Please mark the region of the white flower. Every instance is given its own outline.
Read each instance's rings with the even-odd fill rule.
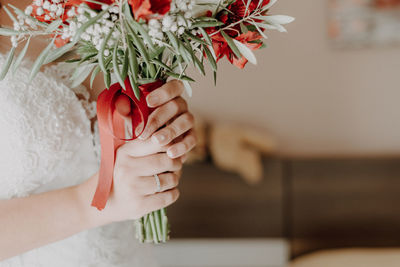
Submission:
[[[49,15],[45,15],[44,20],[49,21],[51,18]]]
[[[33,7],[32,6],[28,6],[27,8],[26,6],[25,13],[26,15],[30,16],[31,15],[33,11]]]
[[[162,23],[163,27],[168,28],[170,28],[172,26],[173,22],[172,16],[167,15],[163,17]]]
[[[42,7],[38,7],[36,11],[36,13],[39,17],[40,16],[44,14],[44,11]]]
[[[106,56],[106,57],[110,55],[110,51],[107,49],[105,49],[104,52],[104,56]]]
[[[50,7],[50,11],[54,12],[57,11],[57,7],[58,8],[56,4],[52,4]]]
[[[43,6],[43,9],[49,10],[50,9],[50,5],[51,5],[49,1],[46,1],[44,2],[42,8]]]
[[[179,27],[178,31],[178,35],[182,35],[185,31],[185,28],[183,27]]]
[[[35,0],[34,3],[35,5],[39,7],[42,6],[42,0]]]

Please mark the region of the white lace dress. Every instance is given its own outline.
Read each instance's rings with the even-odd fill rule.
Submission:
[[[95,115],[95,104],[88,101],[89,95],[85,87],[81,86],[72,90],[68,86],[68,76],[56,66],[52,66],[37,76],[29,86],[27,79],[29,72],[28,68],[22,67],[12,77],[9,73],[6,79],[0,82],[0,199],[7,199],[24,196],[61,188],[81,183],[95,173],[99,166],[97,138],[91,129],[91,120]],[[146,245],[138,244],[134,237],[134,229],[132,221],[108,225],[82,232],[64,240],[33,250],[16,257],[0,262],[0,267],[13,267],[17,266],[26,267],[126,267],[150,267],[155,265],[152,259],[150,248]],[[0,68],[4,63],[4,56],[0,54]],[[6,215],[0,213],[0,219]]]

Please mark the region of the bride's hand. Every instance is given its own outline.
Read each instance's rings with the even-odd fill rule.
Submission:
[[[188,110],[186,101],[180,96],[184,90],[181,83],[177,81],[171,81],[150,94],[147,99],[150,107],[156,108],[150,116],[148,124],[140,139],[133,140],[125,144],[118,149],[115,163],[113,189],[105,209],[100,213],[103,223],[139,218],[152,211],[168,206],[177,200],[179,193],[178,186],[182,164],[188,152],[196,145],[196,138],[193,130],[194,124],[193,116]],[[157,185],[154,177],[155,173],[159,176],[161,184],[161,192],[157,193]],[[158,129],[167,123],[167,126],[159,130]]]

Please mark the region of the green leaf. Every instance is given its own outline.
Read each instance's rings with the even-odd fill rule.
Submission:
[[[112,59],[114,72],[116,75],[118,81],[123,89],[126,90],[125,84],[120,71],[118,62],[117,57],[118,46],[118,42],[117,41],[114,47]]]
[[[106,71],[106,73],[104,73],[104,82],[106,86],[107,89],[110,88],[111,82],[111,75],[109,71]]]
[[[185,32],[186,35],[194,41],[195,41],[201,44],[205,45],[209,44],[207,42],[198,37],[194,35],[189,32]]]
[[[128,22],[131,26],[133,28],[137,30],[140,34],[143,39],[146,40],[147,45],[149,46],[152,51],[156,49],[155,48],[153,44],[153,42],[147,31],[145,30],[141,24],[134,20],[128,20]]]
[[[50,52],[46,58],[46,59],[43,64],[47,64],[51,62],[53,62],[58,59],[74,47],[75,44],[71,43],[69,43],[59,48],[55,49]]]
[[[129,53],[128,48],[127,48],[124,53],[124,55],[123,66],[121,75],[124,81],[127,77],[129,68]]]
[[[31,72],[30,71],[29,81],[32,81],[33,79],[39,71],[41,67],[44,63],[46,59],[46,58],[49,54],[50,51],[54,44],[54,37],[49,44],[47,46],[42,52],[36,60],[33,65]]]
[[[135,79],[138,74],[139,70],[139,66],[138,65],[136,51],[133,46],[132,42],[127,38],[128,48],[129,56],[128,54],[129,63],[129,67],[132,74],[132,76],[133,74]]]
[[[141,54],[149,70],[151,76],[153,77],[156,75],[156,71],[155,70],[154,65],[151,64],[149,59],[149,55],[141,38],[140,39],[130,26],[126,27],[128,28],[129,32],[132,37],[134,43],[138,49],[140,54]]]
[[[248,32],[248,28],[242,23],[240,23],[241,32],[243,33],[247,33]]]
[[[166,32],[167,35],[169,40],[172,44],[172,45],[176,51],[177,53],[179,50],[179,45],[178,40],[175,35],[168,31],[169,32]]]
[[[18,21],[15,17],[8,9],[5,5],[3,8],[6,12],[9,17],[11,18],[14,23],[18,24]]]
[[[203,46],[205,52],[208,60],[210,63],[211,67],[214,72],[217,71],[217,65],[216,61],[214,57],[211,53],[208,47],[207,46]]]
[[[167,70],[172,71],[172,69],[161,61],[157,59],[152,59],[152,62],[161,67]]]
[[[15,36],[20,34],[21,33],[12,29],[6,28],[0,28],[0,35],[5,36]]]
[[[31,38],[28,38],[24,47],[19,54],[13,65],[13,66],[12,70],[14,74],[16,70],[17,70],[25,56],[29,46]]]
[[[86,22],[80,27],[78,29],[76,32],[75,36],[72,42],[74,44],[78,42],[81,35],[81,34],[85,32],[88,27],[92,25],[100,19],[101,19],[106,12],[108,12],[108,9],[104,10],[94,17],[90,19]]]
[[[75,71],[71,78],[72,82],[73,80],[71,87],[74,88],[83,83],[85,80],[90,74],[96,65],[94,64],[83,64],[85,65],[80,65]]]
[[[12,47],[9,53],[0,73],[0,81],[3,80],[6,76],[13,60],[16,48],[17,47]]]
[[[151,60],[152,59],[158,58],[159,55],[163,53],[166,47],[164,46],[160,47],[159,47],[152,52],[151,52],[149,56]]]
[[[93,83],[95,78],[98,74],[100,71],[101,70],[99,65],[98,64],[92,73],[90,81],[90,88],[93,88]]]
[[[132,74],[129,74],[129,77],[130,83],[134,92],[135,96],[139,101],[140,99],[140,90],[135,79]]]
[[[254,54],[251,49],[246,46],[246,45],[235,39],[233,39],[234,42],[242,55],[251,63],[255,65],[257,64],[257,60]]]
[[[174,78],[184,81],[194,82],[196,81],[191,78],[185,75],[183,75],[176,73],[168,71],[166,71],[166,74]]]
[[[223,31],[221,31],[222,36],[224,37],[227,42],[229,46],[232,50],[237,58],[240,59],[242,57],[240,52],[239,50],[230,36],[228,35]]]
[[[223,26],[224,24],[223,22],[217,21],[200,21],[192,24],[191,29],[197,28],[201,28],[214,27]]]
[[[112,29],[111,29],[109,33],[108,33],[106,37],[103,41],[101,45],[100,52],[99,50],[98,57],[98,61],[101,69],[103,73],[105,73],[107,72],[105,64],[105,58],[104,53],[107,43],[111,36],[114,28]]]
[[[50,23],[48,27],[47,27],[45,31],[48,32],[52,32],[58,29],[61,24],[63,23],[61,19],[57,19],[59,20],[56,20]]]
[[[25,14],[24,11],[23,11],[11,4],[8,4],[8,6],[9,6],[13,9],[16,14],[20,16],[28,19],[34,22],[35,22],[36,25],[46,28],[48,25],[47,23],[43,22],[42,22],[31,16]]]
[[[212,41],[210,37],[206,31],[202,28],[199,28],[199,30],[200,30],[202,34],[204,39],[209,43],[207,44],[211,46],[212,45]]]

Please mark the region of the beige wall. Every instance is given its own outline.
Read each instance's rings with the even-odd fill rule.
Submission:
[[[193,108],[202,114],[217,121],[229,120],[266,129],[276,135],[281,144],[281,151],[286,154],[309,156],[324,155],[350,155],[383,156],[400,154],[400,47],[363,49],[359,50],[338,50],[331,47],[326,35],[327,0],[280,0],[272,13],[289,14],[296,17],[295,23],[288,26],[289,34],[270,33],[269,48],[256,52],[259,62],[257,67],[249,65],[243,72],[227,64],[221,64],[218,86],[214,89],[211,76],[199,79],[199,83],[194,86],[194,97],[190,100]]]

